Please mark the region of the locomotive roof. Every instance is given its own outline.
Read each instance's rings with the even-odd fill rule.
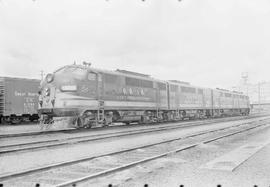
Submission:
[[[228,90],[219,88],[209,88],[197,86],[191,85],[189,83],[178,81],[172,80],[170,80],[166,82],[169,82],[170,84],[182,86],[195,88],[198,89],[211,90],[224,93],[229,93],[231,94],[240,96],[241,95],[245,95],[241,92],[232,91]]]
[[[162,80],[153,78],[149,75],[147,75],[139,73],[123,70],[118,71],[120,70],[113,71],[107,70],[96,68],[86,66],[82,65],[69,65],[62,67],[55,71],[56,72],[61,69],[65,67],[78,67],[84,69],[89,70],[93,72],[107,73],[108,74],[120,75],[134,78],[148,80],[156,81],[166,83],[167,81]]]
[[[77,67],[95,72],[106,73],[110,74],[126,76],[126,77],[130,77],[134,78],[147,80],[156,81],[164,83],[170,83],[168,84],[183,86],[188,87],[192,87],[198,89],[211,90],[220,92],[225,93],[229,93],[235,95],[244,95],[243,93],[231,91],[223,89],[216,88],[212,89],[213,88],[208,88],[191,85],[189,83],[180,81],[168,80],[167,81],[154,78],[149,75],[142,74],[140,73],[132,72],[124,70],[119,71],[119,70],[114,71],[95,68],[89,66],[73,64],[74,65],[67,65],[60,68],[55,71],[56,72],[63,68],[68,67]]]

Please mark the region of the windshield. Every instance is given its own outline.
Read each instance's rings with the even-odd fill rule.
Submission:
[[[65,67],[61,69],[60,69],[54,73],[57,74],[69,74],[73,76],[74,76],[74,78],[80,79],[84,79],[86,77],[87,71],[88,70],[78,67]]]

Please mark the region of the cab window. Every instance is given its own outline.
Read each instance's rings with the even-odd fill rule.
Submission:
[[[97,80],[96,79],[96,74],[92,73],[88,73],[88,80],[93,81]]]
[[[62,68],[55,72],[55,74],[68,74],[73,76],[74,78],[79,79],[85,79],[87,72],[87,70],[79,67],[66,67]]]

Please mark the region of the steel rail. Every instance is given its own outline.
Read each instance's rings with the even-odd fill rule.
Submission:
[[[104,133],[106,134],[90,135],[77,137],[73,137],[62,139],[47,140],[41,141],[24,143],[1,146],[0,147],[0,154],[14,153],[16,152],[30,150],[46,148],[54,147],[72,144],[73,145],[78,143],[82,143],[91,141],[95,141],[107,139],[112,138],[127,136],[139,134],[150,133],[154,132],[171,130],[184,128],[189,127],[194,127],[204,125],[208,125],[213,124],[218,122],[210,120],[211,121],[199,121],[195,124],[191,125],[189,124],[193,122],[189,122],[186,124],[182,124],[166,126],[156,127],[151,128],[134,130],[129,130],[120,132]],[[25,147],[13,148],[12,150],[12,147],[17,147],[20,146],[27,146]],[[248,123],[252,123],[255,121],[250,121],[252,122],[245,122]],[[241,120],[234,120],[236,121],[240,121],[244,119],[239,119]],[[36,145],[38,144],[46,144],[44,145]],[[35,146],[30,146],[30,145],[34,145]],[[263,119],[266,120],[268,119]],[[29,146],[31,147],[26,147]]]
[[[194,148],[202,144],[205,144],[228,137],[245,132],[262,126],[268,125],[270,124],[263,124],[248,128],[247,129],[241,130],[231,133],[230,133],[220,136],[213,138],[197,143],[192,144],[185,146],[183,146],[177,149],[170,151],[157,155],[150,157],[137,161],[133,162],[117,167],[116,167],[103,171],[93,174],[87,176],[72,180],[60,184],[54,185],[57,187],[63,187],[67,186],[81,182],[91,179],[99,177],[113,173],[141,164],[157,159],[163,157],[174,154],[178,152]]]
[[[205,131],[191,134],[182,137],[170,139],[170,140],[161,141],[156,143],[148,144],[143,146],[139,146],[109,153],[102,154],[97,156],[83,157],[85,158],[76,159],[68,161],[58,163],[45,166],[38,167],[30,169],[19,171],[21,172],[16,172],[3,175],[0,175],[0,180],[2,181],[17,177],[21,177],[27,175],[34,174],[38,172],[46,171],[50,169],[53,169],[62,167],[79,163],[86,161],[89,161],[98,158],[102,157],[115,155],[140,149],[150,147],[157,145],[168,143],[178,140],[183,140],[192,137],[194,137],[207,134],[224,130],[232,128],[237,126],[232,126],[228,127],[220,128],[218,129]],[[260,126],[266,125],[269,123],[265,123],[261,122],[263,123],[254,127],[249,128],[249,129],[253,129]],[[228,135],[223,135],[226,136],[230,136]],[[241,125],[236,125],[238,126],[242,125],[240,124]],[[100,175],[98,176],[101,176],[101,172]]]
[[[75,128],[56,130],[48,130],[44,131],[26,132],[9,134],[0,134],[0,139],[5,138],[21,137],[38,135],[42,135],[59,133],[68,132],[66,133],[81,132],[85,132],[98,130],[97,131],[104,129],[100,127],[94,127],[96,128],[86,129],[73,129]],[[208,120],[206,121],[217,120],[221,120],[226,119],[227,121],[231,120],[235,120],[234,118],[250,119],[258,117],[269,116],[266,114],[254,114],[256,115],[244,116],[232,116],[219,118],[215,118],[197,119],[189,121],[181,120],[175,121],[163,122],[162,124],[171,123],[183,123],[201,121]],[[147,123],[149,124],[145,124],[137,125],[139,124],[129,125],[118,125],[106,127],[107,129],[110,128],[114,128],[125,127],[134,126],[151,125],[155,125],[160,124],[162,123]]]

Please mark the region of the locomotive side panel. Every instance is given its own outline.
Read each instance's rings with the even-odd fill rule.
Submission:
[[[204,95],[203,93],[204,100],[203,98],[204,105],[204,108],[207,109],[212,109],[212,93],[211,89],[204,89],[203,91]]]
[[[96,73],[92,72],[88,72],[86,76],[87,77],[83,79],[79,79],[79,81],[77,81],[76,80],[75,85],[77,85],[78,89],[77,94],[78,92],[78,96],[86,97],[94,99],[98,99],[102,94],[102,87],[99,86],[102,85],[102,79],[100,75]]]
[[[166,83],[162,82],[156,82],[157,98],[157,108],[166,110],[169,108],[168,104],[169,106],[168,99],[168,90],[167,90],[168,88]]]
[[[154,81],[136,78],[126,76],[110,74],[106,73],[105,75],[103,72],[104,82],[104,94],[103,96],[104,104],[107,109],[114,109],[116,110],[121,109],[125,110],[132,109],[142,110],[147,109],[155,109],[157,106],[157,95],[156,90],[154,87]]]
[[[219,92],[221,91],[213,90],[213,109],[218,109],[222,108],[222,106],[224,102],[223,97],[223,93]]]
[[[235,94],[233,94],[233,108],[237,109],[238,107],[239,109],[239,95]]]
[[[200,109],[204,108],[203,103],[204,103],[203,96],[203,92],[201,89],[199,94],[197,91],[196,87],[186,86],[180,86],[179,103],[179,108],[182,109]]]
[[[198,106],[200,109],[204,109],[205,107],[204,90],[201,88],[197,88],[197,101],[196,101]]]
[[[232,109],[234,107],[233,104],[233,95],[230,93],[224,93],[224,107],[222,108]]]
[[[103,79],[103,86],[104,92],[103,90],[103,95],[102,99],[106,101],[119,101],[123,100],[124,92],[123,94],[124,82],[124,78],[118,75],[110,74],[106,73],[102,73]]]
[[[239,108],[249,108],[249,98],[247,96],[241,95],[239,99]]]
[[[154,83],[152,80],[138,79],[140,78],[125,77],[125,84],[127,93],[126,96],[128,97],[126,97],[128,101],[129,101],[148,102],[154,104],[156,104],[157,101],[156,90],[154,87]],[[134,97],[135,95],[135,99]]]
[[[178,85],[169,83],[168,85],[169,93],[170,111],[171,110],[176,110],[178,108],[179,104],[179,87]]]
[[[220,91],[221,90],[213,90],[213,108],[216,109],[232,109],[234,106],[234,98],[232,93]]]

